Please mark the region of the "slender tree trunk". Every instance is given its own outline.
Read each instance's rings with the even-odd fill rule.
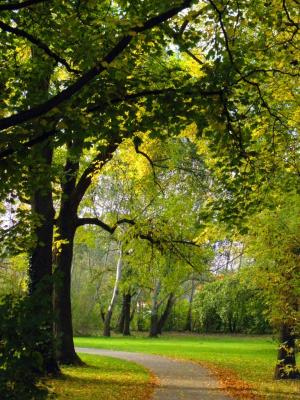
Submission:
[[[123,333],[124,327],[124,300],[125,294],[123,294],[122,304],[121,311],[119,317],[116,331],[120,333]]]
[[[189,299],[189,306],[186,320],[185,329],[183,330],[191,332],[192,330],[192,311],[193,303],[195,288],[195,282],[196,281],[192,280],[192,285],[190,294]]]
[[[152,302],[151,312],[150,329],[149,336],[152,337],[157,337],[158,333],[158,298],[160,290],[161,285],[160,282],[158,282],[153,293]]]
[[[118,324],[117,331],[121,333],[125,336],[129,336],[130,334],[130,323],[132,318],[131,317],[131,300],[132,296],[131,293],[124,293],[122,299],[122,306],[119,318]]]
[[[157,307],[153,307],[151,313],[150,328],[149,337],[157,337],[158,335],[158,311]]]
[[[121,278],[122,266],[122,249],[120,249],[119,252],[119,258],[117,264],[115,283],[111,300],[108,310],[105,317],[104,325],[103,336],[109,337],[111,334],[111,320],[113,312],[114,307],[117,299],[118,293],[119,283]]]
[[[167,320],[171,313],[173,305],[174,305],[174,295],[172,292],[168,297],[168,298],[165,309],[160,318],[158,322],[158,326],[157,330],[158,334],[162,334],[162,331],[164,327]]]
[[[144,327],[143,321],[144,307],[142,299],[138,299],[137,302],[137,330],[138,332],[142,332]]]
[[[293,332],[293,329],[285,324],[281,325],[280,338],[280,343],[278,351],[277,364],[275,369],[274,379],[300,379],[300,373],[296,366],[295,349],[295,336]]]
[[[131,293],[126,293],[123,298],[124,306],[124,325],[123,330],[122,332],[124,336],[130,336],[130,331],[131,313],[131,300],[132,296]]]

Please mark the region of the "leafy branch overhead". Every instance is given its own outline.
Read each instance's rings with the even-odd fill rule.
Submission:
[[[91,68],[87,71],[71,85],[45,102],[38,105],[28,110],[21,111],[14,115],[0,119],[0,130],[3,130],[41,116],[57,107],[63,102],[69,99],[79,91],[99,74],[106,70],[109,66],[127,47],[134,38],[136,34],[142,33],[164,22],[178,14],[178,13],[191,5],[192,1],[189,0],[176,7],[170,9],[149,19],[138,26],[132,26],[129,30],[130,33],[120,38],[119,40],[108,53]],[[21,31],[14,29],[14,33],[20,35]],[[38,40],[39,47],[41,47],[41,42]],[[3,26],[7,31],[7,24]],[[44,51],[47,46],[42,45]]]

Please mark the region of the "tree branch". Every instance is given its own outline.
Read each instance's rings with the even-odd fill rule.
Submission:
[[[111,234],[113,234],[116,229],[117,225],[112,227],[97,218],[78,218],[77,220],[76,227],[78,227],[86,225],[95,225],[100,227]]]
[[[157,245],[163,251],[162,243],[170,244],[170,249],[173,249],[175,255],[176,254],[190,266],[195,269],[195,266],[191,262],[175,245],[175,243],[179,244],[190,245],[198,247],[202,247],[193,242],[185,240],[174,240],[156,239],[150,234],[138,233],[134,236],[147,241],[154,245]],[[119,220],[112,226],[109,225],[97,218],[78,218],[77,220],[76,227],[87,225],[95,225],[100,227],[110,234],[114,233],[118,226],[126,223],[135,226],[135,221],[127,218],[123,218]]]
[[[100,227],[105,230],[111,234],[113,234],[119,225],[126,223],[131,225],[135,225],[135,224],[134,220],[123,218],[119,220],[112,226],[109,225],[97,218],[78,218],[77,221],[76,227],[87,225],[95,225]]]
[[[78,207],[86,191],[89,187],[91,183],[93,175],[96,171],[100,171],[107,162],[111,159],[114,152],[117,148],[120,142],[121,141],[117,140],[112,140],[112,142],[106,147],[104,152],[99,152],[97,156],[94,159],[84,171],[79,179],[79,180],[72,195],[72,201],[74,201],[75,207]]]
[[[53,58],[56,62],[61,64],[65,66],[68,71],[79,75],[80,71],[72,68],[71,67],[65,59],[58,55],[49,48],[48,45],[43,42],[39,39],[34,37],[34,36],[20,28],[10,26],[2,21],[0,21],[0,27],[3,31],[11,33],[19,37],[25,38],[40,49],[44,51],[49,57]]]
[[[165,88],[161,89],[146,89],[140,92],[128,94],[120,97],[113,98],[104,103],[100,104],[96,104],[88,108],[87,112],[93,112],[101,110],[105,107],[109,105],[120,103],[124,101],[129,101],[149,96],[158,96],[168,94],[179,94],[183,96],[186,95],[190,96],[194,94],[195,92],[191,90],[185,90],[181,88],[180,89],[172,88]],[[196,93],[205,96],[214,96],[219,95],[223,92],[220,90],[204,90],[198,89],[200,90],[196,90]]]
[[[27,141],[22,144],[18,144],[19,148],[16,148],[12,146],[8,146],[5,150],[0,151],[0,160],[4,159],[10,156],[16,152],[17,151],[23,151],[27,149],[29,149],[33,146],[46,140],[50,137],[54,136],[58,131],[56,130],[52,130],[45,132],[42,134],[33,138],[33,139]]]
[[[94,111],[104,110],[107,106],[120,103],[124,101],[129,101],[140,98],[148,96],[157,96],[170,93],[181,93],[182,96],[185,95],[191,96],[194,92],[190,91],[181,92],[182,89],[168,88],[163,89],[157,89],[151,90],[149,89],[136,93],[129,94],[122,97],[117,97],[110,100],[104,103],[95,105],[88,108],[86,112],[96,112]],[[59,132],[58,130],[53,130],[44,133],[20,145],[23,151],[24,148],[31,148],[34,144],[40,143]],[[222,96],[222,90],[197,90],[197,94],[205,96]],[[11,155],[19,149],[10,146],[6,149],[0,152],[0,160],[7,157]]]
[[[34,5],[45,2],[49,3],[49,0],[26,0],[28,1],[6,4],[0,5],[0,11],[18,10],[29,7],[33,5]]]
[[[36,106],[28,110],[18,112],[18,113],[11,116],[0,119],[0,131],[10,127],[15,126],[45,114],[62,103],[69,99],[89,83],[98,75],[105,71],[108,67],[128,46],[132,40],[136,33],[142,33],[164,22],[177,14],[181,11],[190,6],[192,0],[185,0],[181,6],[175,7],[148,20],[140,27],[134,27],[129,30],[130,34],[128,34],[119,40],[118,42],[108,54],[93,67],[84,74],[75,82],[67,88],[51,98],[47,101]]]

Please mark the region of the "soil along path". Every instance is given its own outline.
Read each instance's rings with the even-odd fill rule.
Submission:
[[[231,398],[222,392],[217,380],[204,368],[192,362],[173,360],[165,357],[154,355],[139,353],[134,353],[121,351],[105,350],[89,348],[79,348],[75,350],[79,352],[97,355],[109,356],[135,362],[144,366],[153,372],[158,378],[160,382],[159,386],[155,388],[154,393],[153,400],[228,400]]]

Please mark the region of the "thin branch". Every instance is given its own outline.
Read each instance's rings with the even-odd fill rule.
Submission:
[[[107,162],[111,159],[114,152],[117,148],[121,141],[117,140],[112,140],[113,143],[111,143],[106,147],[104,152],[99,152],[94,159],[84,171],[79,179],[74,191],[72,195],[72,199],[76,207],[79,205],[86,191],[89,187],[92,181],[93,175],[96,171],[100,171]]]
[[[42,134],[33,138],[33,139],[27,141],[21,144],[18,144],[18,147],[9,146],[4,150],[0,151],[0,160],[4,159],[12,155],[16,152],[20,151],[21,152],[29,149],[33,146],[42,142],[55,135],[58,131],[56,130],[52,130],[45,132]]]
[[[58,55],[49,48],[48,45],[43,42],[29,33],[17,27],[13,27],[7,24],[2,21],[0,21],[0,27],[3,31],[11,33],[19,37],[25,38],[40,49],[44,51],[49,57],[53,58],[56,62],[61,64],[65,66],[68,71],[79,75],[80,71],[72,68],[65,59]]]
[[[261,91],[260,85],[256,82],[249,80],[241,71],[237,66],[234,60],[234,57],[229,44],[229,39],[223,20],[223,13],[212,0],[208,0],[212,7],[216,12],[218,16],[219,23],[222,31],[225,42],[225,47],[231,63],[236,72],[240,75],[242,81],[243,81],[249,84],[257,89],[258,95],[261,102],[262,106],[266,108],[271,116],[277,120],[281,119],[277,116],[279,115],[274,114],[267,102],[265,100]]]
[[[282,2],[284,10],[288,20],[291,24],[292,25],[296,28],[296,31],[295,34],[298,30],[300,25],[294,21],[291,17],[287,7],[286,0],[283,0]]]
[[[121,97],[121,96],[114,98],[100,104],[93,105],[86,110],[89,112],[93,112],[101,110],[108,105],[120,103],[125,101],[129,101],[149,96],[158,96],[168,94],[179,94],[182,96],[187,95],[189,96],[195,93],[194,91],[190,90],[185,90],[181,88],[180,89],[172,88],[164,88],[162,89],[146,89],[140,92],[125,95]],[[197,90],[196,93],[205,96],[212,96],[219,95],[223,92],[220,90]]]
[[[18,10],[29,7],[33,5],[34,5],[45,2],[49,3],[51,1],[47,0],[26,0],[28,1],[21,2],[11,3],[0,5],[0,11]]]
[[[152,170],[154,183],[158,186],[161,192],[164,193],[164,191],[157,177],[155,170],[155,165],[151,158],[146,153],[139,149],[139,143],[136,141],[134,141],[134,145],[136,153],[142,155],[148,161],[150,165]]]

